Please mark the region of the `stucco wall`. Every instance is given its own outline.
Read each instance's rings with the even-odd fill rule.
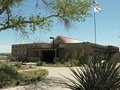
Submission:
[[[71,58],[79,58],[79,57],[82,51],[83,52],[84,51],[85,56],[87,54],[89,50],[88,51],[89,47],[87,44],[83,43],[67,43],[69,44],[64,44],[64,48],[60,49],[59,52],[59,57],[64,58],[67,53],[68,55],[68,57]],[[87,52],[86,53],[86,51],[87,51]],[[75,54],[76,54],[76,55],[75,56]]]
[[[83,55],[84,53],[84,58],[87,59],[89,59],[90,55],[91,53],[91,55],[97,53],[98,55],[102,54],[106,54],[104,53],[108,54],[110,53],[112,55],[117,52],[119,52],[119,48],[117,47],[109,46],[105,46],[91,43],[87,42],[79,43],[63,43],[63,45],[61,41],[61,44],[58,38],[59,45],[58,43],[56,43],[56,47],[55,48],[57,51],[57,57],[61,58],[65,58],[67,54],[68,56],[68,58],[76,58],[78,59],[82,57],[80,57],[82,52]],[[16,45],[12,45],[12,57],[17,60],[27,61],[30,57],[33,58],[33,57],[37,59],[41,59],[42,57],[42,50],[53,50],[52,45],[53,44],[44,43],[41,43],[37,44],[24,44]]]
[[[39,54],[40,55],[35,54],[37,53],[36,50],[33,49],[44,49],[45,47],[45,49],[49,48],[47,49],[52,48],[51,44],[45,43],[34,43],[36,44],[32,43],[34,44],[24,44],[12,45],[12,56],[11,54],[12,58],[13,59],[23,61],[27,61],[28,59],[26,58],[31,57],[36,57],[41,55]]]

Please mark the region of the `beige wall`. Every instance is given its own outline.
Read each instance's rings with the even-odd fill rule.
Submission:
[[[73,54],[76,53],[78,58],[83,50],[85,51],[85,55],[86,54],[86,50],[90,47],[86,47],[88,46],[82,43],[69,43],[67,44],[62,45],[65,47],[61,49],[59,49],[59,57],[64,58],[67,53],[69,57],[70,58],[74,58],[75,55]]]
[[[69,58],[74,58],[74,52],[78,52],[77,53],[78,58],[83,50],[84,52],[84,56],[87,60],[88,59],[90,55],[104,55],[102,56],[106,55],[107,57],[111,52],[111,55],[109,57],[113,56],[116,52],[119,52],[119,48],[113,47],[112,48],[110,52],[108,47],[110,46],[106,46],[90,43],[87,42],[83,43],[71,43],[63,44],[59,45],[63,47],[60,49],[59,50],[58,54],[59,52],[59,57],[64,58],[67,53]]]
[[[18,45],[12,45],[12,59],[18,59],[18,60],[27,61],[27,59],[28,57],[37,57],[38,55],[36,55],[37,53],[36,50],[33,49],[33,48],[39,49],[38,53],[40,54],[40,49],[44,49],[44,48],[47,49],[47,48],[52,48],[51,44],[48,44],[48,43],[38,43],[38,44],[36,43],[36,44],[18,44]],[[40,55],[39,56],[40,56]]]
[[[61,58],[65,58],[65,55],[68,54],[68,58],[75,58],[77,57],[78,59],[82,51],[83,52],[84,50],[84,57],[87,58],[89,57],[90,53],[93,54],[97,53],[98,54],[111,53],[111,55],[115,53],[115,52],[119,52],[119,49],[117,47],[109,46],[105,46],[96,44],[96,45],[92,43],[87,42],[79,43],[68,43],[64,44],[63,42],[58,39],[58,41],[56,41],[56,45],[57,45],[59,46],[55,47],[58,51],[58,57]],[[38,60],[38,58],[42,58],[42,54],[41,50],[52,50],[52,44],[40,43],[38,44],[24,44],[16,45],[12,45],[12,57],[19,59],[24,61],[27,60],[28,57],[35,58],[35,56]],[[77,54],[75,57],[75,53]]]

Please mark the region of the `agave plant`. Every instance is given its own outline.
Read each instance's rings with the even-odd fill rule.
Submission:
[[[120,64],[118,63],[120,60],[120,58],[114,57],[113,59],[109,60],[105,60],[105,62],[104,63],[98,62],[98,59],[96,58],[92,60],[90,64],[83,64],[83,66],[78,66],[80,67],[74,68],[70,67],[70,69],[72,72],[72,76],[73,76],[75,80],[68,78],[67,79],[72,83],[66,83],[67,87],[73,90],[120,90]]]

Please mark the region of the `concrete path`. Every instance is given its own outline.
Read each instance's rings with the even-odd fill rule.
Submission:
[[[40,67],[38,68],[36,69],[42,68],[43,69],[47,69],[49,72],[49,74],[47,78],[46,79],[39,82],[38,83],[25,86],[18,86],[13,88],[3,89],[0,90],[70,90],[72,89],[68,89],[65,85],[65,84],[62,83],[67,82],[69,81],[62,76],[68,77],[72,79],[74,78],[71,76],[71,72],[69,68],[67,67]]]

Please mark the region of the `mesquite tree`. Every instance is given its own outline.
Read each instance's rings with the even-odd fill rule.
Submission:
[[[70,23],[74,21],[85,21],[85,18],[89,16],[90,16],[89,10],[92,3],[91,4],[91,0],[0,0],[0,31],[5,30],[6,30],[10,29],[19,31],[23,34],[27,34],[30,31],[34,32],[37,28],[38,27],[41,29],[45,29],[47,26],[49,30],[51,26],[52,28],[53,23],[55,19],[56,18],[62,21],[63,21],[65,26],[69,27]],[[23,8],[27,6],[24,6],[25,1],[30,1],[32,5],[32,2],[36,8],[36,9],[44,5],[46,7],[47,11],[47,13],[41,12],[44,10],[39,10],[39,14],[35,13],[26,15],[20,14],[25,9]],[[16,13],[13,13],[14,10],[16,10]],[[31,7],[28,9],[33,9],[33,7]],[[29,26],[29,30],[26,29],[26,27],[28,28]],[[22,8],[19,7],[22,6]],[[44,8],[43,8],[41,9],[46,9]]]

